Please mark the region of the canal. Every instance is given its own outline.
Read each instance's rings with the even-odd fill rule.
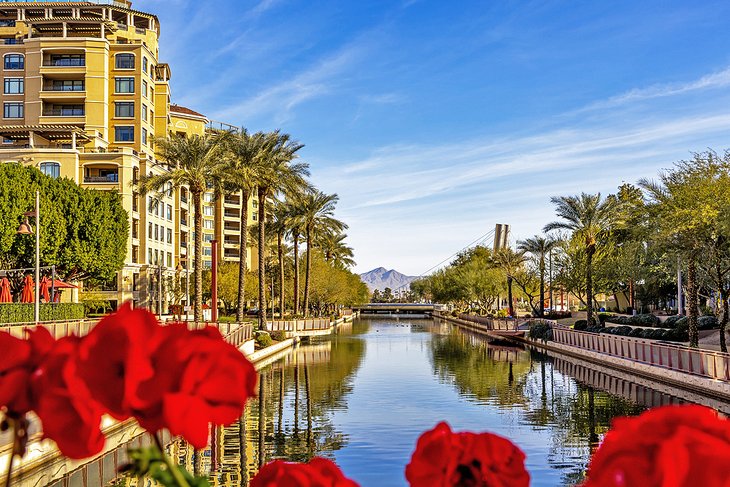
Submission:
[[[533,486],[573,485],[581,480],[591,452],[616,416],[638,414],[647,407],[685,401],[664,391],[656,390],[575,361],[504,343],[488,344],[484,338],[441,321],[429,319],[403,319],[379,318],[357,320],[334,337],[305,344],[261,370],[260,398],[252,399],[240,423],[215,430],[212,448],[197,453],[183,443],[172,444],[173,453],[192,470],[209,473],[214,485],[245,485],[262,463],[278,458],[304,462],[315,455],[331,458],[352,478],[364,486],[406,485],[403,472],[420,434],[444,419],[456,430],[490,431],[510,438],[525,451]]]

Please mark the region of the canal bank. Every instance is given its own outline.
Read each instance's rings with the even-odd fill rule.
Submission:
[[[36,487],[48,485],[70,486],[93,487],[103,485],[116,477],[118,467],[127,462],[126,449],[152,445],[149,435],[133,420],[118,422],[110,418],[104,418],[102,428],[107,439],[105,448],[101,453],[89,459],[71,460],[61,455],[51,440],[44,440],[37,426],[32,428],[27,453],[21,460],[16,459],[13,468],[13,485],[19,487]],[[290,354],[301,341],[299,337],[288,338],[258,351],[254,351],[254,342],[250,330],[242,333],[244,327],[236,327],[235,324],[223,323],[219,327],[228,341],[240,349],[254,365],[258,371]],[[318,330],[320,337],[335,333],[344,325],[349,324],[358,316],[355,314],[330,322],[326,329]],[[0,478],[4,478],[8,463],[9,445],[1,445],[0,450]],[[37,419],[32,417],[32,422],[37,423]],[[164,440],[170,440],[168,435]]]
[[[683,347],[663,344],[655,344],[648,340],[603,335],[594,333],[573,331],[565,327],[555,326],[553,335],[564,342],[531,339],[527,335],[527,330],[512,334],[501,333],[484,324],[434,312],[434,317],[446,320],[460,326],[479,332],[492,339],[502,339],[524,344],[576,358],[608,368],[637,375],[644,379],[684,390],[696,396],[709,398],[722,404],[730,405],[730,362],[725,354],[695,350],[687,350]],[[672,369],[672,358],[678,367],[685,355],[685,364],[703,374],[694,374]],[[627,358],[613,354],[587,349],[593,346],[599,350],[627,352],[636,359]],[[654,361],[658,355],[659,364],[645,362],[647,357]],[[636,360],[643,357],[644,361]]]

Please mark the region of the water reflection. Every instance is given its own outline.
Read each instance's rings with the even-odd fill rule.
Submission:
[[[402,320],[375,319],[359,321],[336,337],[304,345],[260,372],[259,398],[251,401],[242,420],[231,426],[212,430],[213,446],[197,453],[181,441],[169,447],[179,461],[195,471],[210,473],[211,485],[245,486],[263,463],[278,458],[304,462],[316,455],[334,458],[348,475],[364,485],[405,485],[403,471],[419,434],[442,420],[448,420],[456,430],[492,431],[512,439],[526,452],[533,485],[572,485],[582,480],[588,459],[615,416],[638,414],[647,406],[681,401],[675,397],[606,373],[582,368],[581,362],[501,343],[487,343],[484,337],[435,320]]]

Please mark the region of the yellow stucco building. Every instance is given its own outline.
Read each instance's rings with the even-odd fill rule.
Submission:
[[[140,196],[134,188],[139,176],[164,170],[155,166],[154,138],[174,133],[202,134],[212,126],[205,116],[187,108],[171,104],[170,67],[159,60],[160,23],[155,15],[134,10],[130,1],[92,0],[85,1],[15,2],[0,0],[0,55],[3,78],[2,117],[0,124],[0,162],[17,162],[36,167],[51,177],[67,177],[84,187],[119,191],[129,216],[130,230],[125,265],[116,280],[96,290],[116,305],[131,299],[137,305],[165,311],[173,299],[171,280],[185,283],[186,268],[192,268],[192,205],[185,188],[158,195]],[[234,195],[214,202],[212,193],[205,196],[204,208],[204,265],[210,266],[211,240],[219,241],[220,260],[238,260],[238,226],[232,223],[244,203]]]

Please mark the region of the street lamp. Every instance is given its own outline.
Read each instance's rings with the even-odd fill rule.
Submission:
[[[16,233],[24,235],[33,234],[34,232],[29,222],[28,217],[34,217],[36,222],[35,241],[35,281],[34,286],[35,290],[34,303],[34,319],[36,326],[39,322],[40,308],[39,286],[40,272],[39,245],[40,239],[40,194],[39,190],[36,190],[35,201],[35,211],[27,212],[24,213],[25,221],[20,224]]]
[[[176,267],[176,272],[181,272],[185,269],[185,310],[186,322],[188,318],[188,310],[190,305],[189,300],[189,259],[186,257],[179,259],[179,263]],[[183,269],[182,262],[185,262],[185,266]]]

